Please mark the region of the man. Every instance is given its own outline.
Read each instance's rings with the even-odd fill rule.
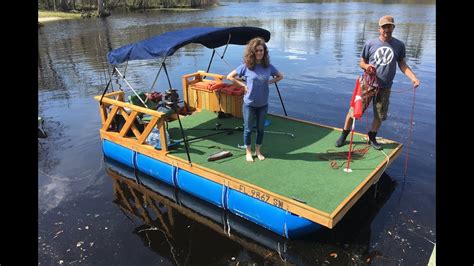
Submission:
[[[414,88],[418,87],[420,83],[411,69],[405,62],[406,52],[404,43],[391,36],[395,27],[394,18],[388,15],[379,18],[379,37],[367,41],[363,48],[359,65],[368,74],[376,74],[375,90],[371,93],[365,92],[369,84],[362,84],[363,94],[366,93],[363,97],[363,112],[367,107],[368,103],[372,100],[373,104],[374,117],[371,130],[368,132],[369,142],[373,148],[380,150],[384,148],[376,141],[377,132],[381,125],[382,121],[386,120],[387,116],[391,88],[396,71],[397,62],[401,71],[412,81]],[[353,110],[351,107],[345,119],[344,130],[334,146],[339,147],[344,145],[352,123]]]

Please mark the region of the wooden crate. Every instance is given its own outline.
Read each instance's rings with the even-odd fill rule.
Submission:
[[[198,111],[203,109],[215,112],[222,111],[226,113],[231,114],[236,117],[242,117],[242,110],[243,96],[229,95],[215,91],[211,91],[197,87],[197,83],[208,83],[213,81],[220,82],[224,82],[224,76],[219,74],[207,73],[203,71],[193,73],[182,76],[183,91],[183,95],[186,107],[190,111],[198,110]]]
[[[231,114],[236,117],[242,117],[242,112],[243,96],[228,95],[223,93],[216,92],[212,92],[214,93],[210,96],[213,108],[214,108],[213,111],[222,111],[226,113]],[[220,101],[219,99],[220,96]]]

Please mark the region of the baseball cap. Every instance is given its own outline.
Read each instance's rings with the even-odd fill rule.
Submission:
[[[386,15],[382,17],[379,20],[379,26],[382,27],[383,25],[390,24],[395,25],[394,20],[394,18],[393,17],[389,15]]]

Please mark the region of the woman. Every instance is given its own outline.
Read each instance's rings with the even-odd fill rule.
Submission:
[[[246,148],[246,161],[250,162],[254,162],[251,149],[251,135],[253,124],[256,119],[257,131],[257,136],[255,148],[258,160],[264,160],[265,158],[261,151],[261,147],[263,140],[265,115],[267,114],[268,108],[269,84],[275,83],[283,79],[283,75],[270,63],[267,46],[262,38],[253,38],[247,45],[244,56],[244,63],[228,74],[227,79],[245,88],[245,92],[243,105],[244,131],[243,135]],[[275,77],[272,79],[269,77]]]

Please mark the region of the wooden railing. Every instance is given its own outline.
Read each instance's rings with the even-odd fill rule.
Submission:
[[[146,144],[146,139],[152,131],[155,126],[159,129],[160,135],[161,151],[166,154],[168,150],[166,135],[164,126],[165,118],[165,114],[161,112],[149,109],[128,103],[124,101],[124,91],[116,91],[104,95],[101,102],[101,96],[95,96],[94,99],[100,102],[100,112],[102,124],[100,131],[102,138],[104,134],[115,135],[114,137],[126,138],[134,144],[138,144],[141,145]],[[149,122],[145,123],[145,126],[142,132],[137,128],[134,122],[137,121],[137,116],[142,114],[146,114],[152,116]],[[114,119],[117,115],[121,115],[124,118],[125,122],[119,132],[114,132],[114,128],[113,125]],[[133,136],[127,136],[128,131],[132,129]],[[131,110],[129,115],[126,109]]]

